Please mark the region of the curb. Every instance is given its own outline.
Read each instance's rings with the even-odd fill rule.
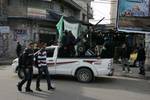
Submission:
[[[137,74],[116,74],[113,76],[118,76],[130,78],[142,79],[146,80],[150,80],[150,75],[148,75],[146,74],[145,76]]]
[[[13,58],[9,58],[3,59],[5,58],[2,59],[1,57],[0,61],[0,65],[11,65],[13,60]]]

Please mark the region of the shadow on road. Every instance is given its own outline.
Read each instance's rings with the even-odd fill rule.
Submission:
[[[93,98],[92,98],[81,95],[80,94],[81,91],[77,91],[79,92],[76,94],[74,92],[66,90],[66,91],[59,89],[58,90],[52,91],[47,91],[37,92],[29,93],[25,92],[21,92],[21,94],[25,95],[29,95],[33,97],[33,98],[37,97],[35,98],[40,98],[44,100],[98,100]],[[77,89],[78,90],[73,90],[75,91],[79,90]]]

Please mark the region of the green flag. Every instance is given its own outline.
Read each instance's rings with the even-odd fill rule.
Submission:
[[[59,35],[58,41],[60,41],[63,35],[63,24],[64,22],[63,15],[59,21],[56,26],[58,31]]]

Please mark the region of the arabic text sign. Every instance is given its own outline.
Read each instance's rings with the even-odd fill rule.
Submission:
[[[149,32],[150,34],[150,0],[119,0],[118,7],[118,13],[117,26],[118,30],[122,30],[130,32],[130,31],[137,32],[145,33]]]

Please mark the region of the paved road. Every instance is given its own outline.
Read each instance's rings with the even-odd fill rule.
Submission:
[[[149,100],[150,96],[150,81],[148,80],[141,79],[135,78],[131,78],[120,76],[117,75],[117,76],[102,78],[96,80],[95,82],[87,84],[80,83],[71,78],[57,78],[51,82],[56,86],[56,90],[54,91],[47,91],[47,87],[45,79],[41,81],[41,89],[45,90],[43,92],[39,92],[35,91],[35,79],[33,80],[32,87],[31,87],[34,91],[34,93],[32,93],[18,92],[16,88],[16,84],[19,80],[17,76],[12,72],[10,66],[0,66],[0,100]]]

